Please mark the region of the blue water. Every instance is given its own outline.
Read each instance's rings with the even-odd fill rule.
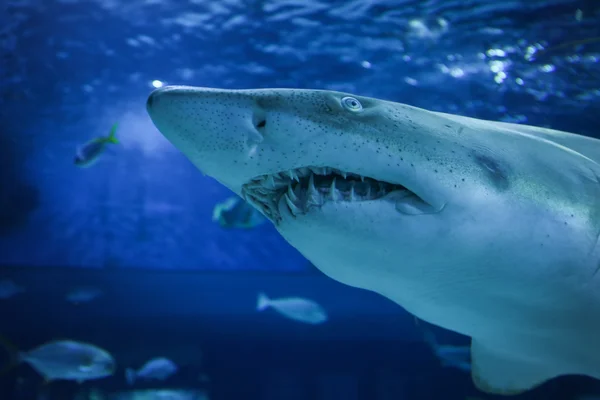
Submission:
[[[2,16],[9,22],[4,28],[5,52],[2,112],[2,168],[0,206],[0,263],[19,265],[130,268],[305,270],[306,264],[300,255],[282,240],[270,225],[251,232],[225,231],[209,220],[214,204],[230,195],[226,189],[200,173],[155,130],[143,105],[155,79],[165,83],[234,88],[267,87],[326,88],[389,99],[431,109],[484,118],[531,123],[593,135],[599,116],[598,43],[550,51],[530,60],[527,55],[570,41],[600,36],[596,1],[383,1],[133,1],[122,4],[116,1],[38,1],[8,1]],[[120,146],[114,146],[97,165],[85,171],[72,165],[76,147],[97,136],[107,134],[114,121],[119,123]]]
[[[205,331],[216,359],[222,354],[229,364],[212,367],[218,388],[246,381],[247,398],[278,398],[258,386],[277,392],[267,383],[279,364],[265,354],[283,352],[289,379],[309,392],[290,398],[457,399],[478,395],[466,374],[441,368],[420,339],[408,314],[385,300],[348,288],[324,278],[267,223],[252,230],[224,229],[211,220],[213,207],[233,194],[211,178],[205,177],[157,131],[144,110],[149,91],[165,83],[228,88],[292,87],[339,90],[467,116],[544,126],[600,137],[600,40],[583,41],[600,37],[600,2],[596,0],[247,0],[3,0],[0,5],[0,264],[3,273],[25,287],[26,292],[0,303],[0,333],[21,339],[20,346],[30,347],[58,335],[99,340],[123,354],[133,330],[120,327],[118,321],[139,320],[136,337],[147,335],[152,346],[168,347],[152,327],[160,325],[167,340],[188,343]],[[254,309],[256,292],[267,287],[276,295],[296,294],[315,297],[334,312],[339,324],[301,340],[312,331],[274,319],[271,325],[256,326]],[[82,169],[73,164],[76,148],[94,137],[106,135],[116,121],[118,139],[93,167]],[[310,390],[301,382],[310,374],[320,375],[319,349],[336,342],[341,347],[327,356],[332,366],[324,376],[334,375],[345,394],[321,394],[314,379]],[[80,282],[102,286],[109,294],[76,314],[62,299],[70,287]],[[566,380],[521,398],[574,399],[589,388]],[[380,368],[393,389],[378,389],[378,375],[364,366]],[[307,350],[302,361],[286,350],[296,347]],[[218,332],[238,332],[227,341],[219,341]],[[241,365],[256,369],[252,374],[241,372]],[[169,332],[191,332],[182,339]],[[219,320],[230,320],[229,329],[221,326]],[[105,384],[115,391],[122,382]],[[195,374],[202,367],[189,362]],[[256,371],[266,371],[260,382]]]

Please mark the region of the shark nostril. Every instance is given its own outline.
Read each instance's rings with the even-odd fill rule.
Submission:
[[[252,121],[254,128],[262,135],[264,132],[261,131],[265,128],[266,128],[267,122],[267,115],[266,111],[262,108],[258,107],[253,110]]]

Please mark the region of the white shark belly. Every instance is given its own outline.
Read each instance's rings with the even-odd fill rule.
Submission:
[[[373,241],[358,243],[333,237],[319,237],[318,230],[308,224],[305,232],[297,227],[287,232],[284,226],[280,227],[281,234],[297,249],[310,249],[304,253],[322,272],[342,283],[376,292],[395,302],[419,318],[436,325],[472,337],[473,378],[478,387],[490,392],[508,394],[519,393],[556,376],[568,374],[580,374],[600,378],[600,347],[597,342],[600,331],[600,273],[596,274],[600,261],[600,247],[591,252],[584,246],[591,241],[576,227],[562,227],[558,220],[549,220],[548,226],[537,228],[537,234],[546,238],[548,230],[561,241],[544,249],[531,248],[537,237],[531,236],[531,242],[517,241],[513,243],[490,240],[486,247],[479,241],[482,257],[477,261],[462,262],[459,256],[431,264],[420,264],[418,260],[403,260],[401,254],[394,253],[395,245],[374,236]]]
[[[593,278],[578,291],[577,286],[543,285],[543,279],[527,279],[515,284],[510,274],[493,282],[481,280],[439,277],[436,283],[408,281],[393,274],[393,263],[372,268],[370,276],[360,273],[352,274],[360,269],[331,263],[321,269],[331,277],[344,283],[376,292],[395,302],[419,318],[436,325],[472,337],[473,379],[479,388],[489,392],[503,394],[516,394],[529,389],[553,377],[568,374],[579,374],[600,378],[600,348],[597,344],[600,330],[600,287],[598,278]],[[586,266],[573,266],[574,270],[590,271]],[[515,267],[506,265],[507,271]],[[319,267],[318,259],[314,263]]]

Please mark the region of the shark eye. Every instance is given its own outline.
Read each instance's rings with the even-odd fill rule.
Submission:
[[[342,106],[348,110],[354,112],[359,112],[363,110],[363,108],[361,104],[356,98],[350,97],[343,97],[341,100]]]

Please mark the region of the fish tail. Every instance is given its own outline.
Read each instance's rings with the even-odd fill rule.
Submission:
[[[23,355],[19,350],[16,345],[14,345],[11,341],[4,337],[5,336],[0,335],[0,346],[4,347],[10,358],[8,363],[0,369],[0,376],[1,376],[9,372],[20,364],[23,359]]]
[[[431,330],[427,329],[424,329],[423,333],[424,339],[425,341],[428,345],[434,352],[438,353],[439,349],[439,345],[436,338],[434,334]]]
[[[262,311],[269,307],[270,303],[270,300],[264,292],[260,292],[258,295],[257,301],[257,305],[256,307],[257,311]]]
[[[129,385],[133,385],[136,379],[136,371],[131,368],[127,368],[125,371],[125,376],[126,380]]]
[[[421,331],[425,342],[428,346],[434,350],[436,350],[440,347],[435,336],[431,329],[427,326],[423,325],[419,323],[418,319],[414,318]]]
[[[110,131],[109,135],[106,139],[106,142],[109,143],[115,144],[119,144],[119,140],[116,137],[116,132],[118,124],[116,122],[112,127]]]

